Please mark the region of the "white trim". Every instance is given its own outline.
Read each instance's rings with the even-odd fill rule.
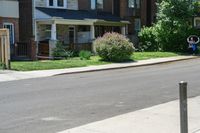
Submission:
[[[3,27],[6,28],[4,26],[7,25],[11,25],[12,27],[12,40],[13,40],[12,44],[16,43],[15,42],[15,33],[14,24],[13,23],[5,22],[4,24],[3,22]],[[10,28],[9,31],[10,33]]]

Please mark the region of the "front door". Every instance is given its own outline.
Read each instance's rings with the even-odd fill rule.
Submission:
[[[74,44],[75,42],[75,27],[74,26],[70,26],[68,30],[69,32],[69,44]]]

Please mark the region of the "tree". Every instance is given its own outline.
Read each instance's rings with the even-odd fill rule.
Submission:
[[[155,36],[156,40],[157,46],[160,46],[159,50],[160,49],[164,51],[171,51],[182,52],[186,51],[188,46],[187,45],[186,38],[191,34],[195,34],[196,30],[192,28],[192,21],[193,15],[196,9],[190,1],[184,0],[163,0],[157,4],[158,9],[157,16],[157,21],[153,26],[154,31],[153,35]]]

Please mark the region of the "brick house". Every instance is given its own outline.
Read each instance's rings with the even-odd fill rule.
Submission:
[[[156,0],[119,0],[120,2],[120,17],[128,20],[130,23],[128,26],[128,30],[127,34],[130,39],[134,42],[137,43],[137,34],[141,29],[141,27],[146,26],[151,26],[154,21],[155,21],[156,15]]]
[[[10,39],[11,55],[12,57],[15,56],[16,52],[15,47],[16,42],[20,41],[19,40],[19,5],[18,0],[1,0],[0,3],[0,28],[8,28],[10,32]]]
[[[155,0],[19,0],[20,12],[20,19],[19,23],[20,31],[20,35],[19,37],[20,41],[28,44],[32,42],[33,45],[29,45],[31,48],[31,57],[34,57],[36,54],[40,56],[51,56],[51,52],[54,47],[57,40],[61,41],[67,48],[80,50],[81,49],[85,49],[92,50],[91,44],[93,40],[99,36],[102,36],[105,32],[109,32],[114,31],[128,36],[131,40],[136,41],[138,32],[143,25],[151,25],[154,20],[155,16]],[[34,41],[37,43],[33,43]]]

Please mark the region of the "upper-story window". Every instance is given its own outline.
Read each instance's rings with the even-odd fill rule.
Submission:
[[[94,10],[96,9],[96,0],[91,0],[91,9]]]
[[[54,6],[54,2],[53,1],[55,0],[49,0],[49,6]]]
[[[57,0],[57,6],[60,7],[64,7],[64,0]]]
[[[131,8],[140,8],[140,0],[128,0],[128,7]]]
[[[103,0],[97,0],[97,9],[103,9]]]
[[[103,3],[104,5],[103,0],[91,0],[91,9],[94,10],[96,9],[101,10],[103,9]]]
[[[48,2],[47,3],[49,4],[46,4],[50,7],[61,8],[66,8],[67,6],[67,0],[47,0]]]

